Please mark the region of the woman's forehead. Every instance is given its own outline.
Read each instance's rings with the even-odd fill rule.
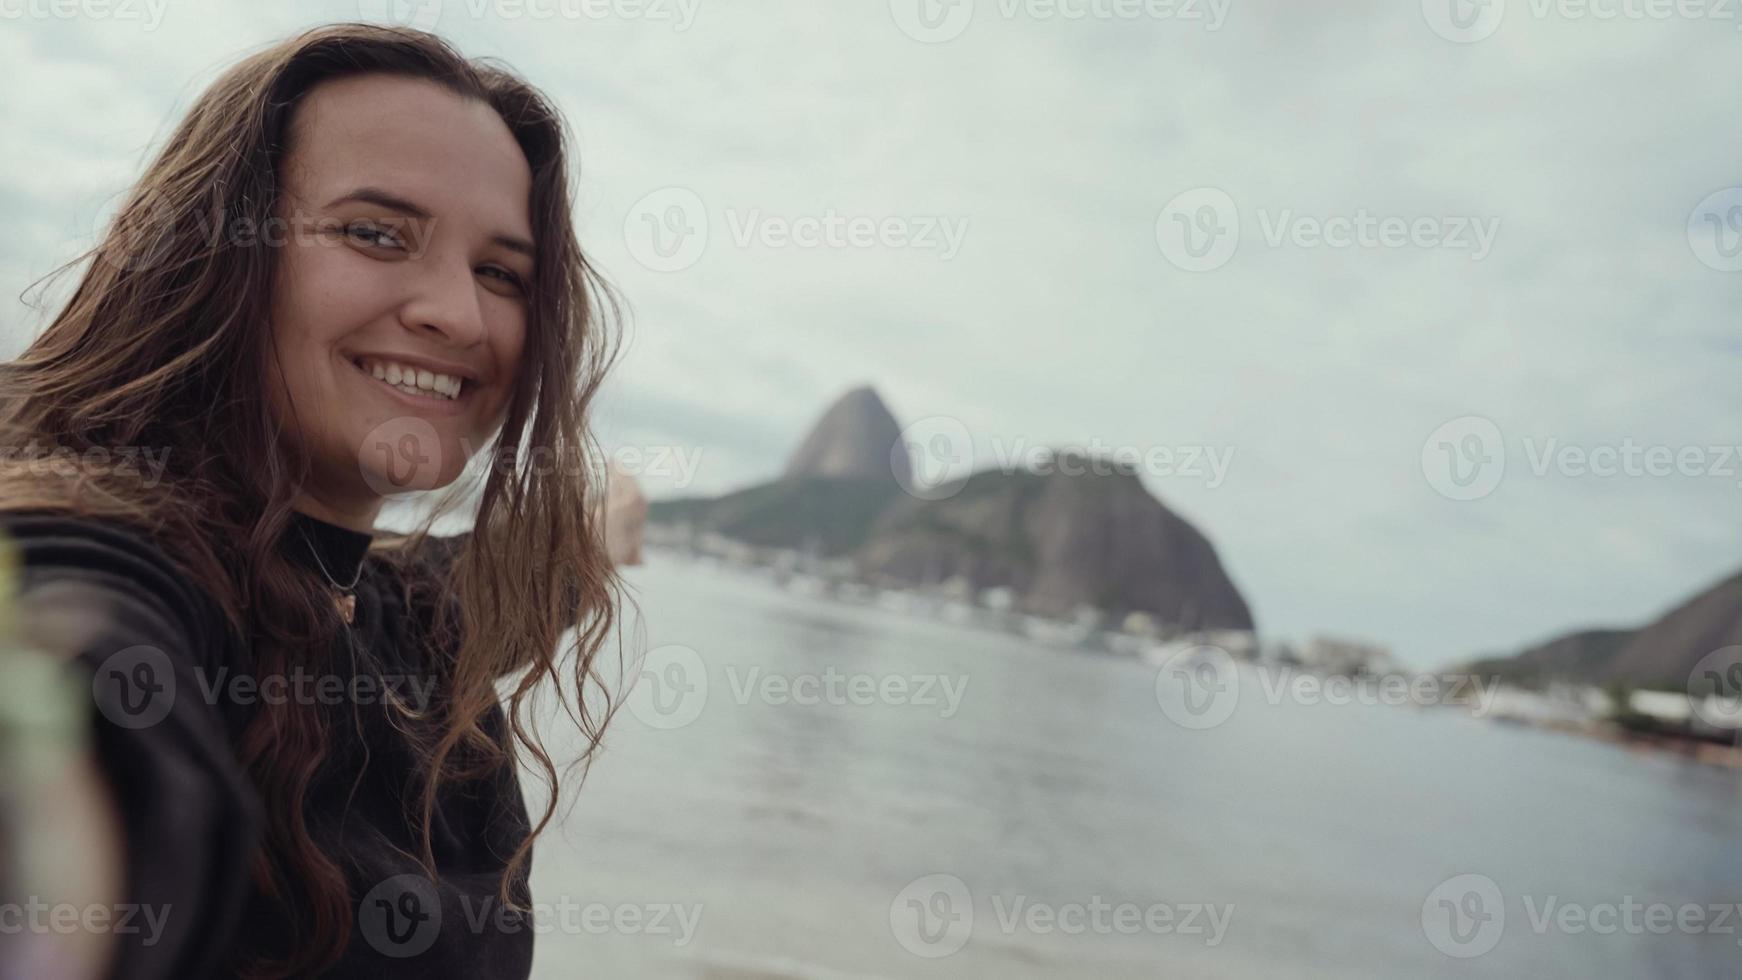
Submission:
[[[531,170],[515,138],[498,114],[487,103],[463,97],[431,81],[365,74],[319,84],[305,96],[293,119],[286,177],[306,206],[323,206],[361,186],[384,188],[395,196],[415,202],[437,217],[463,218],[468,214],[491,223],[493,232],[530,237]]]

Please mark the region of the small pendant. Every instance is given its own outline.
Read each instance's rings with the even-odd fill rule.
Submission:
[[[356,607],[356,598],[354,594],[335,594],[334,598],[336,606],[347,624],[353,623]]]

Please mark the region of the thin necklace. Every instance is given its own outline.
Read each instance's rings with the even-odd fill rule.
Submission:
[[[318,550],[299,526],[299,532],[308,546],[322,575],[337,592],[334,597],[336,606],[347,624],[353,623],[356,606],[356,597],[353,591],[360,580],[364,568],[360,562],[355,578],[349,585],[340,585],[325,567]]]

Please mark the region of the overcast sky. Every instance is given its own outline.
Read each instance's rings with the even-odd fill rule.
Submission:
[[[225,5],[154,0],[0,0],[4,153],[0,153],[0,354],[15,354],[42,322],[16,300],[30,282],[84,246],[192,95],[240,53],[323,20],[400,18],[439,30],[469,54],[501,56],[560,101],[579,140],[581,241],[632,305],[629,346],[599,422],[606,445],[642,451],[642,479],[653,496],[720,492],[776,475],[817,413],[851,385],[873,383],[902,422],[994,466],[1038,445],[1095,445],[1138,455],[1151,491],[1209,535],[1268,637],[1337,634],[1385,643],[1418,667],[1522,645],[1570,628],[1642,622],[1742,566],[1738,527],[1742,440],[1737,303],[1742,276],[1742,190],[1742,131],[1733,118],[1742,70],[1742,4],[1665,20],[1640,0],[1559,7],[1532,0],[1453,9],[1449,0],[1338,3],[1338,13],[1286,0],[829,0],[472,0]]]

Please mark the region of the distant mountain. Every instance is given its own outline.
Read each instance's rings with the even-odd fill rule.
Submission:
[[[1480,677],[1495,678],[1520,687],[1540,689],[1553,682],[1593,683],[1605,670],[1616,654],[1635,634],[1635,630],[1617,629],[1593,629],[1561,636],[1511,656],[1492,657],[1476,661],[1460,669]]]
[[[1742,645],[1742,572],[1711,587],[1640,629],[1596,629],[1569,634],[1510,657],[1489,658],[1474,662],[1460,670],[1501,678],[1521,686],[1538,687],[1553,679],[1605,686],[1614,684],[1686,692],[1695,666],[1707,655],[1726,646]]]
[[[1632,635],[1628,643],[1610,660],[1601,675],[1604,681],[1629,683],[1637,686],[1687,690],[1693,668],[1707,655],[1726,646],[1742,645],[1742,573],[1738,573],[1697,595]]]
[[[789,548],[826,557],[839,557],[860,547],[872,523],[901,490],[887,473],[881,478],[819,477],[786,478],[748,488],[717,498],[685,498],[651,503],[647,520],[664,525],[688,524],[697,533],[713,533],[761,547]]]
[[[827,410],[794,453],[783,478],[715,498],[685,498],[651,503],[647,518],[652,525],[687,526],[692,534],[714,534],[759,547],[792,549],[826,558],[850,557],[864,579],[889,585],[925,587],[956,579],[975,589],[1010,588],[1018,610],[1063,618],[1084,604],[1118,615],[1136,611],[1149,613],[1165,624],[1192,629],[1253,627],[1251,611],[1224,571],[1209,540],[1148,493],[1131,467],[1105,459],[1090,467],[1080,454],[1062,453],[1045,472],[989,470],[973,474],[960,484],[911,493],[913,475],[899,425],[872,388],[850,390]]]
[[[915,586],[934,585],[959,575],[976,590],[1002,586],[1014,590],[1019,610],[1047,616],[1066,616],[1082,603],[1120,615],[1137,610],[1150,613],[1163,622],[1193,629],[1253,629],[1249,607],[1222,567],[1209,540],[1151,496],[1131,469],[1108,464],[1098,476],[1090,467],[1058,465],[1043,473],[985,471],[971,475],[958,487],[941,487],[924,499],[903,495],[871,527],[857,557],[862,571],[870,580]]]
[[[895,480],[901,486],[911,486],[911,466],[905,446],[901,445],[901,428],[876,392],[868,385],[849,390],[827,409],[791,457],[783,476],[787,478],[810,477],[836,477]]]

